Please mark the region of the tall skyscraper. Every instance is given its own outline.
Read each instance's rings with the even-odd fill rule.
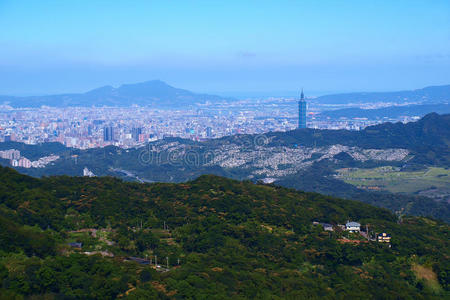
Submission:
[[[132,138],[136,141],[138,142],[139,141],[139,137],[142,133],[142,128],[140,127],[133,127],[132,130]]]
[[[114,136],[113,127],[111,126],[107,127],[104,127],[104,141],[112,141],[114,140]]]
[[[300,99],[298,103],[298,114],[299,112],[298,119],[298,128],[306,128],[306,109],[307,111],[306,102],[304,98],[303,88],[302,90]]]
[[[212,137],[212,128],[211,127],[207,127],[206,130],[206,136],[208,137]]]

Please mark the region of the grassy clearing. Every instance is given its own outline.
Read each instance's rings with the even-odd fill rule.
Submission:
[[[429,268],[416,263],[412,265],[412,270],[416,276],[419,280],[423,280],[427,287],[428,287],[436,293],[441,293],[442,289],[438,281],[436,273],[430,268]]]
[[[386,190],[395,193],[410,193],[410,194],[431,189],[436,189],[437,192],[450,193],[450,169],[431,167],[425,170],[409,172],[400,171],[396,168],[388,166],[370,169],[342,169],[338,170],[337,178],[341,179],[348,183],[364,189],[381,190]]]
[[[69,232],[68,237],[64,243],[67,244],[73,242],[83,242],[83,251],[103,251],[108,249],[109,247],[106,242],[107,234],[97,230],[97,236],[93,237],[89,232]]]

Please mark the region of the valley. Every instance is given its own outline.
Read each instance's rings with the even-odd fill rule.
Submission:
[[[394,193],[400,193],[426,195],[440,201],[450,201],[450,170],[447,168],[430,167],[422,170],[414,171],[401,171],[401,169],[389,166],[385,166],[371,169],[346,168],[337,170],[336,178],[353,185],[368,190],[385,190]]]

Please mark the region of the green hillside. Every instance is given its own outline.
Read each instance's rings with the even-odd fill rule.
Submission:
[[[378,167],[380,168],[366,169],[342,169],[338,170],[338,177],[349,183],[359,187],[368,188],[376,188],[388,190],[395,193],[417,193],[431,189],[441,189],[445,193],[450,193],[450,169],[432,167],[421,170],[409,171],[401,171],[391,167]]]
[[[429,190],[425,190],[418,194],[393,193],[378,189],[359,188],[342,180],[343,179],[339,172],[344,168],[352,167],[349,170],[360,170],[353,164],[349,165],[341,162],[335,162],[324,161],[314,164],[311,168],[275,182],[279,185],[305,191],[312,191],[327,195],[331,195],[347,199],[355,199],[380,207],[386,208],[398,214],[405,214],[419,216],[429,216],[450,223],[450,206],[445,199],[432,199],[425,194]],[[433,196],[441,194],[448,199],[447,188],[443,186],[439,189],[433,188]],[[398,186],[405,187],[407,182],[402,177],[402,180],[397,180]],[[443,177],[438,177],[439,182],[447,179]],[[411,173],[420,172],[425,172],[421,169],[418,171],[411,171]],[[407,171],[399,171],[403,173],[410,173]],[[389,168],[389,166],[379,167],[382,168]],[[367,166],[372,168],[377,165]]]
[[[152,299],[256,299],[441,299],[450,296],[449,226],[431,219],[416,217],[405,217],[400,221],[389,211],[358,202],[271,186],[207,175],[186,183],[162,183],[144,184],[125,182],[112,177],[88,178],[60,176],[37,179],[20,174],[10,168],[0,168],[0,285],[0,299]],[[344,225],[347,220],[359,221],[364,229],[368,225],[370,238],[376,233],[386,232],[392,235],[391,244],[368,241],[364,236],[334,227],[334,231],[324,231],[320,225],[313,225],[313,221]],[[153,259],[150,266],[131,261],[130,257]],[[82,243],[81,248],[71,247],[67,243]],[[156,257],[159,266],[154,267]]]
[[[448,168],[450,164],[450,115],[440,115],[432,113],[418,121],[405,124],[399,123],[388,123],[369,127],[361,131],[304,129],[285,132],[273,132],[262,135],[237,135],[201,142],[172,138],[156,141],[139,148],[123,149],[113,146],[84,150],[68,148],[56,143],[48,143],[40,145],[28,145],[12,142],[0,143],[0,150],[17,149],[26,157],[33,159],[52,154],[59,155],[59,159],[43,168],[17,168],[20,172],[37,177],[55,175],[81,176],[85,167],[98,176],[114,176],[129,181],[183,182],[194,179],[204,174],[213,174],[234,179],[258,181],[273,177],[276,184],[301,190],[312,191],[357,200],[388,209],[395,212],[401,211],[411,215],[428,216],[450,222],[450,211],[449,196],[445,188],[434,189],[433,183],[425,186],[419,191],[408,188],[409,182],[401,181],[392,192],[404,192],[403,195],[357,188],[334,177],[338,169],[349,168],[370,169],[389,166],[400,168],[402,172],[424,170],[430,167]],[[334,147],[340,148],[341,153],[331,154]],[[0,164],[9,165],[8,161],[0,159]],[[267,175],[278,172],[282,175]],[[359,161],[357,157],[367,157]],[[377,151],[385,152],[378,156]],[[406,157],[400,154],[407,153]],[[309,158],[308,153],[313,153]]]

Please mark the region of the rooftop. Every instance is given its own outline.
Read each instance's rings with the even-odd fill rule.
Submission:
[[[348,227],[357,227],[361,226],[361,224],[357,222],[353,222],[353,221],[351,222],[347,222],[346,225]]]

